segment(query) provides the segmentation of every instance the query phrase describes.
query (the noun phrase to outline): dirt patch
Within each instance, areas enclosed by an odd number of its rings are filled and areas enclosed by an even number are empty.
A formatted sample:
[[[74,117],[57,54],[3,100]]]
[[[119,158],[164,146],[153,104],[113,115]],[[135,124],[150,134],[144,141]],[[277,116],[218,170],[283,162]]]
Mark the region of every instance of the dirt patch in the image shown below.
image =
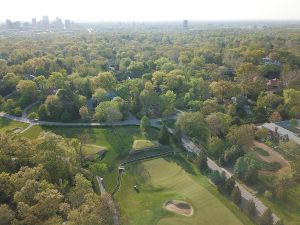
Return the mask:
[[[181,215],[186,216],[192,216],[194,212],[193,208],[189,203],[182,201],[175,200],[171,200],[164,203],[164,208],[169,211],[174,212]]]
[[[272,148],[268,146],[263,143],[262,143],[255,141],[254,142],[254,147],[260,148],[264,150],[270,154],[268,156],[264,156],[260,154],[257,152],[255,152],[256,156],[260,158],[262,160],[269,163],[277,162],[281,164],[283,168],[284,167],[289,166],[289,162],[281,155],[277,152],[272,149]]]

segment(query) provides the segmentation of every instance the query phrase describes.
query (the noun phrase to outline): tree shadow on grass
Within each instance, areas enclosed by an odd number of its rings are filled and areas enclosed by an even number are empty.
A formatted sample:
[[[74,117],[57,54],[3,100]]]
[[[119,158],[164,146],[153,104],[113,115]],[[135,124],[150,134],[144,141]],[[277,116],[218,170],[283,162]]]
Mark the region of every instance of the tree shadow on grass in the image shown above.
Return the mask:
[[[178,155],[164,157],[162,158],[169,162],[174,162],[179,166],[182,168],[188,173],[192,175],[196,175],[195,169],[194,168],[191,164],[191,162],[187,161],[188,160],[183,157],[183,156],[176,154]]]

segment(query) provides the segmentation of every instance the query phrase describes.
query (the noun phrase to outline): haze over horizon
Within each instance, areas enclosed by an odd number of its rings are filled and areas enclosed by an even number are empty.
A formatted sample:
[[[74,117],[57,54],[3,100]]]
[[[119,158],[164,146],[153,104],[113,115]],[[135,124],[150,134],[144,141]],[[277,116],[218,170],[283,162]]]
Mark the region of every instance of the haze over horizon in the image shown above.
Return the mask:
[[[129,21],[176,21],[185,19],[192,20],[263,20],[300,20],[300,1],[298,0],[238,0],[211,0],[207,1],[201,0],[180,0],[176,1],[168,0],[105,0],[83,0],[74,1],[70,0],[28,0],[26,1],[18,0],[3,1],[0,10],[0,21],[4,21],[7,19],[25,21],[31,21],[31,18],[41,19],[45,15],[49,16],[50,20],[54,20],[57,17],[64,19],[70,19],[76,21],[80,21],[107,22],[112,21],[116,22]]]

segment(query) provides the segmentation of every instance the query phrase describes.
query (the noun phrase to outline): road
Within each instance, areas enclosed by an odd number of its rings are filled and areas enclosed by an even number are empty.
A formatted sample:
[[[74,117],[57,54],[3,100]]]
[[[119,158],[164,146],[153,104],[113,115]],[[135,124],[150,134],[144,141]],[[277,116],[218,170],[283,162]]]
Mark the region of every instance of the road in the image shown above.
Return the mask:
[[[13,116],[14,115],[10,115],[0,112],[0,117],[5,117],[5,118],[21,122],[29,123],[32,126],[36,125],[59,126],[73,126],[71,127],[78,126],[94,127],[105,126],[111,126],[111,123],[70,123],[56,122],[40,121],[34,122],[26,118]],[[246,189],[243,185],[238,182],[235,182],[239,188],[241,192],[242,197],[247,200],[253,200],[256,206],[259,215],[261,215],[267,208],[261,201]],[[201,152],[201,148],[195,144],[187,137],[183,136],[182,140],[183,146],[187,151],[192,152],[197,155]],[[220,172],[225,172],[226,178],[228,178],[234,175],[232,173],[216,164],[214,161],[207,157],[208,166],[210,169],[219,171]],[[131,116],[128,120],[121,121],[114,123],[114,126],[137,125],[141,124],[139,120]],[[160,127],[162,121],[171,119],[172,118],[176,118],[176,115],[171,117],[167,117],[158,119],[151,119],[150,122],[151,126],[158,128]],[[273,217],[275,222],[280,219],[273,213]],[[168,128],[169,132],[173,134],[175,129]]]

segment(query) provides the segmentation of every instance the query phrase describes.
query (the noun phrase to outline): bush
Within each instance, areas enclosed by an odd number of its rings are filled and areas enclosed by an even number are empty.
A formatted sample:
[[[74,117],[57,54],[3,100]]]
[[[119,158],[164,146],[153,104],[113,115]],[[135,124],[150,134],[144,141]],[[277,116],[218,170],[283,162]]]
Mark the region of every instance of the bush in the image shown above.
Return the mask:
[[[210,180],[215,184],[218,186],[219,186],[223,185],[226,179],[224,175],[222,175],[217,171],[213,170],[215,171],[212,171],[209,175]]]
[[[250,217],[254,217],[256,212],[256,208],[255,204],[253,200],[248,200],[250,201],[247,201],[245,208],[245,213]]]
[[[169,136],[168,129],[165,124],[163,124],[160,129],[159,134],[159,138],[158,136],[159,143],[165,145],[169,144]]]
[[[272,213],[270,209],[267,209],[260,217],[258,220],[258,224],[261,225],[273,225],[273,220]]]
[[[242,200],[241,192],[240,191],[238,187],[239,186],[235,186],[231,194],[231,198],[234,203],[239,206],[241,204]]]
[[[28,119],[34,120],[32,119],[38,119],[38,114],[34,112],[33,112],[28,115]]]
[[[269,200],[272,199],[272,193],[270,191],[266,190],[264,193],[264,198]]]

